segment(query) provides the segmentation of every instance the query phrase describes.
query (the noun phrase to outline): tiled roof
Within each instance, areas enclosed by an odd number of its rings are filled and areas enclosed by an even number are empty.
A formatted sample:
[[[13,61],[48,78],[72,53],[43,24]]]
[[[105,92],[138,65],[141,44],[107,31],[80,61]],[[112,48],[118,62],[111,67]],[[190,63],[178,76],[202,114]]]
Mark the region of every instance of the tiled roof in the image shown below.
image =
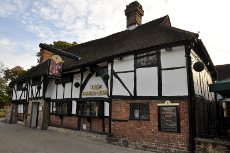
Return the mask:
[[[25,80],[31,78],[44,75],[47,75],[48,73],[49,60],[48,60],[46,61],[45,61],[35,66],[30,69],[22,76],[15,81],[18,81]]]
[[[98,39],[77,45],[69,48],[62,53],[59,48],[55,50],[64,54],[68,54],[70,53],[82,59],[77,60],[66,57],[64,59],[65,63],[64,64],[64,71],[71,70],[78,67],[85,65],[94,63],[117,56],[131,53],[145,49],[157,47],[161,48],[168,45],[193,40],[198,37],[198,34],[190,32],[169,26],[171,25],[170,21],[169,16],[165,16],[149,22],[141,25],[132,30],[125,30],[108,36],[100,39]],[[30,69],[21,79],[30,78],[28,77],[36,76],[47,73],[45,67],[47,67],[47,62],[44,62]],[[54,47],[48,45],[40,44],[40,46],[51,51],[56,49]]]
[[[220,81],[221,80],[229,79],[230,77],[230,64],[226,64],[224,65],[216,65],[215,68],[216,68],[218,77],[216,78]]]
[[[159,46],[191,40],[198,37],[198,34],[172,27],[162,24],[168,16],[160,18],[139,26],[133,30],[127,30],[116,33],[103,38],[91,41],[77,45],[66,50],[69,51],[68,52],[81,57],[81,60],[77,61],[71,60],[65,60],[65,69],[69,69],[101,60],[123,54],[125,54],[152,47],[159,47]]]

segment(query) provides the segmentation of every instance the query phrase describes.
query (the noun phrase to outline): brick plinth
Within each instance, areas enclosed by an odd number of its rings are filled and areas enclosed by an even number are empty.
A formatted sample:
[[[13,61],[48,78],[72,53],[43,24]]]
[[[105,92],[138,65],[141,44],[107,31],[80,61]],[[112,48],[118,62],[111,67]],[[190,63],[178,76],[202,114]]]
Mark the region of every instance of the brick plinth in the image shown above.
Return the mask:
[[[74,116],[64,116],[63,119],[63,125],[61,126],[73,129],[77,129],[78,121],[78,117]]]
[[[119,138],[121,142],[125,142],[126,146],[133,146],[136,148],[153,150],[161,152],[163,151],[176,152],[188,152],[189,140],[188,141],[189,135],[189,131],[188,126],[189,128],[188,115],[188,100],[171,100],[172,103],[179,103],[180,119],[180,133],[172,132],[163,132],[158,130],[158,111],[157,104],[161,103],[166,101],[156,100],[113,100],[112,111],[112,133],[114,137]],[[146,121],[142,120],[129,120],[129,114],[130,112],[129,107],[130,103],[146,103],[147,101],[149,104],[149,115],[150,119]]]

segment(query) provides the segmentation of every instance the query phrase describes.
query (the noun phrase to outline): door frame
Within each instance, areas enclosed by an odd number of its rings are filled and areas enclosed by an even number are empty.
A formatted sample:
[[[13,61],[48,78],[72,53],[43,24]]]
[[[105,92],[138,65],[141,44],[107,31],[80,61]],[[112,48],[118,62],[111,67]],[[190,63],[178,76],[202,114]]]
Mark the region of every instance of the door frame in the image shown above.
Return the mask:
[[[39,108],[39,102],[34,102],[33,101],[31,105],[32,105],[31,113],[30,126],[30,128],[37,128],[38,124]],[[35,127],[31,127],[32,126],[33,114],[34,109],[33,106],[35,103],[37,104],[37,113],[36,122],[36,126]]]

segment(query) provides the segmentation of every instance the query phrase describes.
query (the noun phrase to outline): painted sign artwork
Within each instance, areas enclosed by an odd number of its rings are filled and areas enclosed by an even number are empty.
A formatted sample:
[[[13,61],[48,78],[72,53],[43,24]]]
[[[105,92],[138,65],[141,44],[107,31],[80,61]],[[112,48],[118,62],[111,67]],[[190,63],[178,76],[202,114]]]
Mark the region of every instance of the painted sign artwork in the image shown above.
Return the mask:
[[[57,55],[53,55],[50,61],[49,71],[49,75],[56,77],[61,77],[62,73],[63,63],[64,63],[61,58],[61,57]]]

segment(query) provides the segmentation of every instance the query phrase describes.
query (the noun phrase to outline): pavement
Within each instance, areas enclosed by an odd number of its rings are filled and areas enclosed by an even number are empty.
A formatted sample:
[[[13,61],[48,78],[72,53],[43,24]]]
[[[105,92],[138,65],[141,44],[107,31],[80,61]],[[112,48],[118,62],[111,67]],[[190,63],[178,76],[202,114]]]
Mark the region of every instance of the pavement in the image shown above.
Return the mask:
[[[113,145],[102,142],[91,140],[84,137],[75,136],[51,131],[47,130],[40,130],[19,126],[15,124],[8,124],[0,122],[0,153],[151,153],[146,151],[128,148]]]

